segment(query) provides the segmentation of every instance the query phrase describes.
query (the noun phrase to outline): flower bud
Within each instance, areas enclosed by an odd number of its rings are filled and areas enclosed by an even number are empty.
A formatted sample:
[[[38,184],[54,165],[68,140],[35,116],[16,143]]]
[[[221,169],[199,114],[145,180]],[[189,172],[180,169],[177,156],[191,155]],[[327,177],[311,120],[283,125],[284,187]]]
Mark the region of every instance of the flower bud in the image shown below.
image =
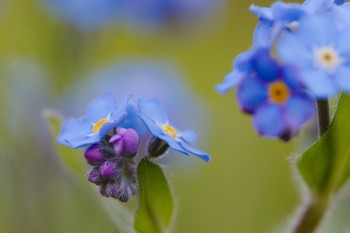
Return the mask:
[[[135,155],[137,152],[139,144],[140,139],[138,134],[135,130],[130,128],[128,129],[122,128],[118,128],[117,130],[117,134],[112,137],[109,141],[109,143],[113,144],[114,149],[115,153],[119,156],[131,157]]]
[[[169,146],[166,142],[162,140],[157,137],[153,137],[150,141],[148,145],[148,150],[149,156],[154,158],[158,157],[162,155],[166,152],[169,147]]]
[[[115,178],[119,173],[120,175],[120,170],[122,166],[122,161],[120,161],[116,159],[111,159],[109,160],[108,160],[104,163],[102,165],[100,169],[102,176],[110,178]]]
[[[94,167],[87,175],[89,181],[97,185],[99,185],[103,183],[104,179],[101,174],[98,167]]]
[[[84,156],[88,164],[92,165],[93,166],[98,166],[102,164],[106,161],[107,157],[105,153],[103,152],[103,148],[102,146],[97,144],[93,144],[85,151]]]

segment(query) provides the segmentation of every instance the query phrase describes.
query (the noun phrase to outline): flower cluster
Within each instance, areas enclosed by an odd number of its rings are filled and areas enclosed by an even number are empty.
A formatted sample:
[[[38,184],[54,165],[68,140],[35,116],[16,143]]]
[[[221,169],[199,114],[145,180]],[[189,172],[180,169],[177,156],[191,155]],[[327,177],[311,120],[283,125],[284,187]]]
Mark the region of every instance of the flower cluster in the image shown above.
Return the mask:
[[[227,93],[231,88],[237,87],[237,99],[242,111],[253,115],[254,126],[260,135],[267,137],[277,137],[287,141],[299,132],[302,126],[313,117],[315,110],[315,101],[332,97],[341,91],[350,92],[350,47],[348,42],[350,38],[350,4],[344,1],[324,0],[307,0],[302,4],[277,2],[266,8],[252,5],[249,10],[258,17],[259,21],[254,32],[253,44],[249,51],[239,54],[233,63],[234,70],[226,76],[223,83],[216,86],[217,91],[222,94]]]
[[[137,107],[129,101],[132,95],[128,95],[122,103],[118,106],[115,96],[109,92],[91,101],[87,109],[86,116],[78,119],[68,119],[62,124],[60,133],[57,137],[58,143],[74,148],[88,147],[85,151],[84,156],[88,164],[92,166],[91,170],[87,175],[90,182],[100,186],[100,192],[103,196],[116,198],[124,202],[128,201],[137,191],[136,165],[139,159],[145,157],[153,158],[161,156],[166,152],[169,147],[186,155],[192,154],[209,163],[210,158],[207,154],[192,147],[189,143],[195,141],[195,133],[192,131],[180,131],[174,126],[170,124],[168,116],[157,99],[153,98],[147,99],[140,99]],[[141,148],[141,141],[145,141],[147,150],[144,152]],[[145,129],[140,128],[140,121],[142,125]]]

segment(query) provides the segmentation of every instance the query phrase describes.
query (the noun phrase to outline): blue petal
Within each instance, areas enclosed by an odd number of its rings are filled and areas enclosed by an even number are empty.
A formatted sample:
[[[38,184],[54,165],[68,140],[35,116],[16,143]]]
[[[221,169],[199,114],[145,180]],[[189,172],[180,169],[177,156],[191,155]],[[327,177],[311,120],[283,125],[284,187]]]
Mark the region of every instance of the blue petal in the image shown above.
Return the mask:
[[[170,136],[169,135],[162,132],[162,133],[159,134],[158,137],[159,138],[167,142],[169,146],[173,149],[178,151],[188,156],[189,156],[189,155],[188,151],[184,149],[176,139]]]
[[[147,116],[139,114],[139,118],[140,117],[142,121],[154,136],[159,137],[161,135],[162,131],[162,130],[159,124],[158,124],[152,119],[151,119]]]
[[[98,133],[100,139],[102,140],[108,133],[110,131],[117,126],[118,123],[116,122],[107,122],[103,124],[100,129]]]
[[[60,133],[57,137],[57,141],[62,144],[74,148],[76,148],[92,144],[99,141],[99,138],[93,137],[89,137],[87,136],[92,134],[92,126],[86,118],[83,118],[79,119],[69,119],[63,122]]]
[[[273,13],[273,14],[277,21],[278,20],[284,22],[285,24],[288,23],[295,21],[298,21],[304,14],[305,16],[305,12],[303,8],[300,4],[286,3],[281,2],[277,2],[272,5]]]
[[[124,128],[129,129],[127,128],[132,128],[140,135],[144,134],[146,130],[144,123],[141,120],[138,116],[138,112],[137,107],[133,104],[128,104],[127,108],[126,109],[127,114],[125,118],[118,124],[118,127]]]
[[[305,93],[301,93],[291,96],[286,104],[285,117],[289,125],[293,128],[295,132],[298,132],[302,125],[303,125],[314,116],[316,108],[315,103],[315,102],[312,97]]]
[[[266,101],[267,97],[267,88],[262,81],[261,81],[256,77],[252,77],[244,80],[241,84],[238,89],[237,95],[237,99],[242,110],[249,113],[253,113],[262,103]]]
[[[335,74],[335,80],[338,86],[342,90],[347,91],[345,92],[350,92],[350,67],[348,66],[342,66],[338,68]]]
[[[142,119],[146,118],[153,121],[159,125],[163,124],[168,122],[168,118],[166,113],[157,98],[149,98],[149,99],[143,100],[139,100],[138,106],[139,108],[139,115]]]
[[[322,46],[329,45],[335,37],[336,33],[336,26],[334,21],[329,14],[323,14],[319,15],[310,15],[302,18],[299,25],[297,33],[308,45],[312,46],[316,45],[317,46]]]
[[[350,42],[349,44],[350,38],[350,31],[349,29],[339,33],[339,34],[336,40],[336,49],[339,53],[339,55],[346,61],[344,62],[350,63]]]
[[[215,88],[220,94],[224,94],[228,92],[230,90],[235,87],[241,82],[245,75],[238,71],[239,70],[235,70],[233,71],[227,75],[226,76],[223,83],[221,84],[217,84]]]
[[[327,98],[332,96],[335,95],[338,90],[334,80],[333,79],[326,71],[315,69],[307,69],[302,71],[301,75],[302,81],[309,90],[314,94],[316,98]]]
[[[348,2],[346,3],[338,6],[334,5],[331,10],[332,14],[332,15],[335,19],[336,24],[338,29],[345,29],[349,27],[350,25],[350,3]]]
[[[256,5],[251,5],[249,8],[250,11],[257,16],[259,20],[260,20],[266,21],[272,23],[273,17],[273,13],[271,8],[255,6]]]
[[[126,109],[128,105],[128,103],[131,97],[132,97],[132,93],[130,92],[129,92],[122,103],[117,108],[114,112],[111,112],[110,120],[119,123],[126,114]]]
[[[185,142],[183,141],[180,142],[180,143],[183,148],[192,154],[195,155],[200,158],[206,162],[210,162],[211,158],[210,157],[207,153],[201,151],[191,146]]]
[[[277,52],[280,57],[286,62],[291,64],[295,64],[299,66],[311,66],[313,61],[313,56],[312,52],[303,41],[294,34],[293,34],[287,33],[289,34],[284,34],[281,38],[280,42],[277,45]]]
[[[326,11],[330,9],[334,2],[334,0],[305,0],[305,1],[303,4],[304,9],[308,11],[310,13],[315,13],[322,12]]]
[[[196,140],[197,136],[195,132],[191,130],[187,130],[185,131],[184,131],[180,133],[180,137],[186,141],[187,142],[192,143]]]
[[[254,31],[253,39],[254,43],[254,46],[259,47],[271,47],[272,43],[272,41],[276,38],[272,38],[272,29],[271,24],[268,23],[263,21],[258,23]]]
[[[283,111],[281,106],[276,104],[268,104],[261,106],[255,113],[253,119],[254,125],[257,130],[259,134],[267,137],[281,137],[287,130],[288,132],[288,127],[283,116]]]
[[[335,0],[335,2],[334,0],[335,4],[340,5],[344,4],[346,0]]]
[[[280,69],[279,65],[275,59],[269,54],[263,53],[259,53],[255,55],[257,56],[253,56],[252,60],[252,64],[254,68],[254,69],[258,76],[266,81],[271,82],[276,80],[280,75]]]
[[[99,97],[98,97],[91,101],[87,109],[87,118],[91,123],[95,123],[102,119],[106,118],[107,116],[115,111],[117,107],[117,104],[115,96],[111,93],[105,93],[105,94]]]
[[[283,67],[283,74],[282,76],[284,81],[288,86],[290,89],[295,90],[299,90],[302,88],[302,84],[300,78],[300,74],[296,68],[291,66],[286,65],[286,66]]]

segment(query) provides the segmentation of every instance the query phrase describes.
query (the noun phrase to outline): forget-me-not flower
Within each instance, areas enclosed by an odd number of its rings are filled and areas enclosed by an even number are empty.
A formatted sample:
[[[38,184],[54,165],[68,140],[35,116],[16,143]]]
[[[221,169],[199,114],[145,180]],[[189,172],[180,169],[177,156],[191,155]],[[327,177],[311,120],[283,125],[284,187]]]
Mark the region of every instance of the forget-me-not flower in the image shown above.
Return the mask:
[[[93,100],[88,106],[86,116],[78,119],[69,119],[65,121],[62,125],[60,134],[57,137],[58,142],[64,145],[69,146],[73,148],[77,148],[93,144],[101,141],[109,131],[116,127],[121,120],[126,116],[126,109],[128,102],[129,96],[118,106],[116,99],[114,95],[110,93],[107,93]]]
[[[190,146],[188,143],[194,141],[195,135],[193,131],[180,131],[173,126],[169,122],[169,118],[157,99],[153,98],[144,100],[140,100],[138,105],[139,109],[139,115],[142,120],[153,135],[158,138],[164,141],[173,149],[181,152],[186,155],[193,154],[205,161],[208,162],[211,160],[209,155]]]
[[[337,30],[334,19],[330,14],[318,14],[304,17],[300,22],[299,28],[297,32],[293,34],[284,34],[277,48],[279,56],[286,62],[290,63],[299,68],[302,81],[309,90],[318,98],[326,98],[334,95],[340,90],[350,92],[350,48],[349,44],[350,38],[350,30],[340,31]]]
[[[267,53],[258,53],[250,60],[255,71],[243,80],[238,87],[237,96],[238,103],[243,111],[254,115],[253,118],[254,126],[260,134],[266,137],[278,137],[284,140],[288,140],[299,132],[300,128],[314,115],[315,110],[314,101],[302,88],[297,78],[297,73],[294,68],[287,66],[282,66],[278,64],[276,60]]]

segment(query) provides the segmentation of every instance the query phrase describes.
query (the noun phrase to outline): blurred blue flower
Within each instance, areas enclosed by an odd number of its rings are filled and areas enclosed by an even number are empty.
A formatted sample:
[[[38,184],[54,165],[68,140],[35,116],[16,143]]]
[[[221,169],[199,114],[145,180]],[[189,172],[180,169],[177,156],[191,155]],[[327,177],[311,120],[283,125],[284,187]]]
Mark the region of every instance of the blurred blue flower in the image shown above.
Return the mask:
[[[73,25],[80,29],[87,30],[95,29],[113,23],[115,23],[120,11],[120,0],[42,0],[54,14],[66,20]]]
[[[301,84],[299,82],[296,70],[292,67],[279,65],[276,60],[266,53],[257,53],[252,60],[255,72],[244,78],[237,91],[237,100],[243,112],[254,114],[253,119],[254,125],[260,135],[267,137],[278,137],[284,140],[288,140],[297,134],[302,126],[313,117],[315,110],[314,101],[307,93],[303,91]]]
[[[93,100],[88,106],[86,116],[78,119],[69,119],[63,122],[60,133],[57,137],[58,142],[64,145],[69,146],[73,148],[77,148],[93,144],[102,140],[109,131],[116,127],[125,116],[126,114],[126,108],[130,96],[127,97],[119,107],[116,100],[114,95],[110,93],[107,93]]]
[[[180,152],[186,155],[193,154],[205,161],[208,162],[211,160],[209,155],[194,148],[187,143],[194,141],[195,135],[193,131],[184,131],[182,132],[178,130],[173,126],[169,124],[169,120],[167,115],[157,99],[153,98],[148,99],[139,101],[139,115],[150,131],[154,136],[161,139],[168,143],[171,148]]]
[[[350,91],[350,48],[349,44],[350,38],[350,29],[339,32],[336,28],[334,20],[332,16],[328,14],[322,14],[304,17],[300,22],[299,30],[293,34],[284,34],[277,48],[278,53],[283,60],[294,65],[300,69],[302,81],[309,90],[318,98],[326,98],[335,95],[338,90]]]

